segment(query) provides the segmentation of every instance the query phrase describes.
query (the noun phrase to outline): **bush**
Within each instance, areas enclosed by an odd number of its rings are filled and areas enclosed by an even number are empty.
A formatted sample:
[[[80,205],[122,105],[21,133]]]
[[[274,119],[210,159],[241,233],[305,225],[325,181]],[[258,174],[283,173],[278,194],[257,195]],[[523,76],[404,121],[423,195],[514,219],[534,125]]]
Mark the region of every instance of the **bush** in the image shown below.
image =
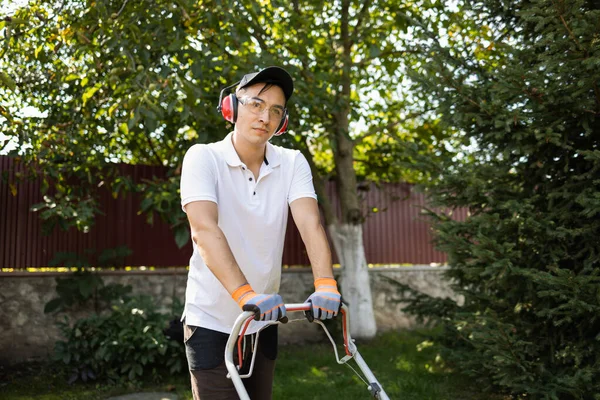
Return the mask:
[[[58,296],[45,304],[44,313],[58,312],[85,307],[91,303],[96,314],[106,308],[115,300],[126,298],[132,290],[131,286],[126,286],[119,284],[105,284],[101,276],[93,270],[92,266],[101,267],[113,265],[123,265],[125,257],[132,253],[125,245],[116,248],[106,249],[98,254],[92,249],[87,249],[81,254],[70,252],[57,252],[48,265],[53,266],[61,266],[69,268],[76,268],[75,272],[65,277],[56,277],[56,291]]]
[[[44,313],[59,312],[74,309],[83,308],[91,304],[95,312],[99,312],[104,309],[108,308],[111,302],[118,299],[124,299],[131,293],[132,289],[130,285],[112,284],[106,285],[101,277],[97,273],[86,270],[79,270],[66,277],[56,277],[56,291],[58,296],[45,304]]]
[[[72,373],[69,381],[96,379],[120,382],[125,380],[134,381],[150,376],[154,379],[160,379],[160,372],[166,370],[172,374],[182,371],[184,367],[185,357],[182,344],[169,339],[164,335],[163,330],[169,323],[169,316],[158,313],[149,297],[139,296],[113,305],[111,311],[78,320],[71,327],[67,320],[59,325],[66,340],[57,342],[55,349],[55,358],[66,366]]]

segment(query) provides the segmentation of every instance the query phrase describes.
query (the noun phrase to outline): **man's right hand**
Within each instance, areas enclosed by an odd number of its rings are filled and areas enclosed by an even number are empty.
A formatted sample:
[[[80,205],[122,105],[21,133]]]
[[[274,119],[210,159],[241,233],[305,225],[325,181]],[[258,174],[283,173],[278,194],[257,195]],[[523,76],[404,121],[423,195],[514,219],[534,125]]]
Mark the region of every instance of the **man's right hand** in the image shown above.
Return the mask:
[[[250,311],[255,313],[255,321],[273,321],[282,320],[282,322],[287,322],[286,310],[282,298],[279,294],[256,294],[249,284],[245,284],[235,290],[232,295],[233,298],[244,311]]]

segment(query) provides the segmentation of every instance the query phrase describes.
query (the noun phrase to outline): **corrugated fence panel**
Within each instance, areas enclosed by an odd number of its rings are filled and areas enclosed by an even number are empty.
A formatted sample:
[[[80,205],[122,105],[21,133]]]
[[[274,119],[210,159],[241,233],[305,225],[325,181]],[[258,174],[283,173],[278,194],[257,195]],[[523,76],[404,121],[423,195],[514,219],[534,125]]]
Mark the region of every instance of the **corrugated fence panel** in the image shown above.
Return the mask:
[[[42,235],[42,225],[39,214],[29,211],[31,206],[42,201],[38,182],[26,181],[15,184],[16,195],[12,195],[10,186],[4,179],[0,184],[0,266],[13,268],[36,267],[47,266],[57,252],[75,252],[82,255],[87,251],[94,251],[97,256],[102,250],[124,246],[132,250],[133,254],[124,260],[124,265],[137,266],[166,266],[187,265],[191,254],[191,244],[179,250],[176,246],[171,231],[165,222],[155,216],[153,226],[146,224],[146,215],[137,215],[142,196],[136,193],[115,200],[107,189],[99,188],[99,206],[103,214],[96,216],[95,223],[89,233],[84,234],[74,229],[65,232],[57,227],[50,236]],[[135,180],[150,179],[154,176],[164,176],[165,168],[156,167],[121,165],[122,174],[129,175]],[[24,169],[12,159],[7,157],[0,157],[0,173],[7,172],[9,182],[15,182],[15,173]]]
[[[174,266],[187,265],[192,252],[191,243],[179,250],[175,244],[172,232],[167,224],[155,215],[153,226],[146,223],[146,216],[137,214],[142,196],[138,193],[114,199],[108,189],[99,188],[99,206],[104,214],[98,215],[90,232],[86,234],[71,229],[67,232],[57,229],[49,236],[42,235],[41,222],[38,214],[30,211],[31,206],[42,201],[38,181],[24,181],[16,184],[15,173],[25,169],[12,158],[0,156],[0,173],[7,177],[0,182],[0,267],[18,268],[47,266],[57,252],[76,252],[82,255],[85,251],[94,250],[96,254],[105,249],[125,246],[132,250],[133,254],[125,259],[124,265],[135,266]],[[407,184],[384,184],[379,187],[372,185],[360,191],[365,218],[363,233],[367,262],[375,264],[397,264],[402,263],[417,264],[444,263],[446,256],[433,248],[431,226],[419,210],[425,205],[423,195],[414,191],[412,186]],[[285,265],[308,265],[309,261],[305,249],[290,212],[283,259]],[[120,165],[121,173],[129,176],[135,181],[164,176],[166,170],[161,167]],[[339,216],[340,210],[334,182],[329,182],[325,188],[332,201],[335,213]],[[467,216],[465,209],[454,212],[453,218],[463,219]],[[334,253],[334,263],[338,262]]]
[[[412,186],[407,184],[382,184],[379,188],[372,184],[364,196],[364,210],[366,217],[364,225],[364,238],[366,257],[369,263],[378,264],[394,264],[398,263],[419,264],[441,263],[445,262],[445,256],[435,250],[432,244],[432,235],[431,228],[425,217],[421,215],[421,209],[424,205],[424,198],[422,194],[414,191]]]

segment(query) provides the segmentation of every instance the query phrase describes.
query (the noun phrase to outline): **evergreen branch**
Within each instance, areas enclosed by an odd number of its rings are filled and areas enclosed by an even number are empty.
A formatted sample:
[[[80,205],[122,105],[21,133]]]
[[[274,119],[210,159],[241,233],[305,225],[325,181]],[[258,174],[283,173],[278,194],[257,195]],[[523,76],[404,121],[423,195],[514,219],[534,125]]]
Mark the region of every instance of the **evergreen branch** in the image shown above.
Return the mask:
[[[446,77],[445,79],[452,88],[453,88],[470,103],[475,106],[479,109],[484,112],[489,116],[492,116],[492,113],[483,108],[481,104],[475,101],[466,95],[462,93],[462,92],[461,88],[454,84],[450,79]]]
[[[574,41],[579,48],[585,52],[585,51],[566,22],[566,21],[560,11],[559,11],[557,6],[555,2],[553,2],[553,4],[557,10],[557,12],[562,23],[567,31],[568,31],[569,35]]]
[[[505,340],[508,349],[513,358],[520,367],[524,370],[526,370],[526,369],[522,364],[520,360],[515,352],[508,336],[502,327],[499,326],[498,329],[502,336]]]
[[[463,59],[455,57],[451,55],[449,49],[448,49],[441,45],[438,37],[434,33],[430,32],[428,28],[420,21],[416,17],[412,17],[404,13],[399,13],[408,21],[412,24],[421,28],[423,32],[428,38],[434,42],[434,47],[450,61],[456,65],[462,66],[464,68],[468,71],[473,71],[477,73],[481,76],[489,80],[496,81],[496,79],[486,71],[480,68],[477,64],[471,65],[465,62]]]
[[[596,81],[594,81],[593,86],[597,104],[598,106],[599,111],[600,109],[600,89],[599,89]],[[600,111],[595,112],[598,113],[600,113]]]

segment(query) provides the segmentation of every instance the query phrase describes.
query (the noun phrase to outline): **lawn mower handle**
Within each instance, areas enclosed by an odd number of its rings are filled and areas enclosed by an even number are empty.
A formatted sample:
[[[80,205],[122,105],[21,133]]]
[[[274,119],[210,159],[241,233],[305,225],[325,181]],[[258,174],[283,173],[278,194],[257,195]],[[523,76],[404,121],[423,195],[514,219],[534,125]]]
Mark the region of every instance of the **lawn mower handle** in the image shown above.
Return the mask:
[[[238,337],[245,322],[247,327],[255,314],[254,312],[244,311],[237,317],[226,345],[225,352],[225,364],[234,385],[240,397],[240,400],[250,400],[250,399],[244,386],[233,358]],[[286,312],[303,311],[308,311],[311,307],[311,303],[295,304],[285,304]],[[272,324],[277,324],[274,320]]]
[[[334,349],[338,363],[344,363],[353,358],[367,379],[370,383],[368,389],[371,393],[373,397],[385,400],[389,400],[389,398],[358,351],[353,341],[350,336],[350,324],[348,316],[348,306],[342,302],[340,309],[340,314],[342,314],[342,320],[344,344],[346,355],[341,361],[337,359],[337,350],[335,350],[335,343],[320,320],[314,320],[323,327],[332,342]],[[234,353],[240,332],[243,336],[246,330],[256,313],[244,310],[238,317],[235,322],[225,348],[225,364],[237,392],[241,400],[250,400],[237,368],[234,362]],[[292,303],[285,304],[286,312],[309,311],[312,307],[311,303]],[[279,324],[279,321],[271,321],[271,324]]]

